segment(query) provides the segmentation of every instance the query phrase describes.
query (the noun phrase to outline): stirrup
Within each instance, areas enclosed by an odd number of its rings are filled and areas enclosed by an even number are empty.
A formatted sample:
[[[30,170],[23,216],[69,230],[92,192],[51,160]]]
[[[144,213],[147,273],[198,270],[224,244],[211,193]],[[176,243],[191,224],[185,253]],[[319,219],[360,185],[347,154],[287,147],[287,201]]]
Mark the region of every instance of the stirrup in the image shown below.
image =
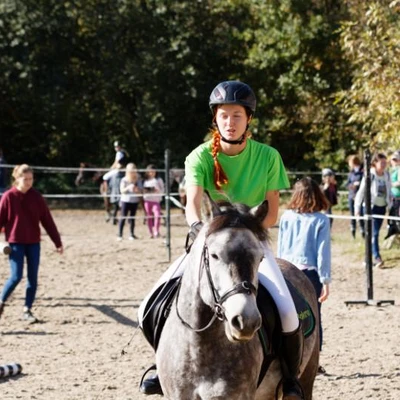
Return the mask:
[[[153,395],[157,394],[159,395],[163,395],[163,393],[159,380],[158,375],[155,375],[150,377],[146,379],[145,378],[148,372],[157,369],[156,364],[154,364],[148,368],[144,373],[142,376],[139,387],[139,391],[144,394],[147,395]]]
[[[150,366],[143,374],[141,379],[139,387],[140,386],[143,384],[144,379],[148,372],[152,371],[152,370],[156,371],[157,369],[157,368],[156,364],[154,364]]]

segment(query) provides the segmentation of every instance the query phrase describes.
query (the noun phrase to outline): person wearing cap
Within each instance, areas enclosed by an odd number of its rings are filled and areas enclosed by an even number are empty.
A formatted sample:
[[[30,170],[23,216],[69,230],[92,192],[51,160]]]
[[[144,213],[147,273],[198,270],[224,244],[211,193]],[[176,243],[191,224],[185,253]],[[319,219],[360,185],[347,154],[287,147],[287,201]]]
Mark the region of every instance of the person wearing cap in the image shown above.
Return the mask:
[[[328,201],[329,201],[330,205],[326,212],[327,216],[332,214],[332,207],[338,204],[338,197],[337,184],[334,173],[330,168],[324,168],[322,171],[322,189],[324,194]],[[330,225],[332,228],[333,221],[330,217]]]
[[[348,190],[348,204],[351,217],[355,215],[354,204],[356,194],[360,186],[361,181],[363,177],[363,170],[360,158],[356,155],[352,155],[348,157],[349,174],[347,178],[346,187]],[[351,218],[350,223],[350,227],[353,238],[357,237],[356,236],[356,220]],[[363,219],[359,219],[359,223],[361,236],[364,238],[365,236],[365,224]],[[363,209],[361,207],[360,213],[362,217],[363,214]]]
[[[189,234],[194,240],[203,225],[201,211],[203,195],[207,190],[214,201],[229,199],[231,203],[243,203],[250,207],[255,207],[267,199],[269,206],[268,214],[263,222],[265,228],[271,227],[277,222],[279,205],[279,191],[290,186],[289,181],[280,154],[276,149],[252,139],[249,126],[256,109],[256,98],[254,92],[247,84],[237,81],[226,81],[219,84],[212,90],[209,101],[212,117],[211,139],[195,148],[187,157],[185,163],[185,174],[187,195],[186,212],[186,220],[190,227]],[[297,379],[302,356],[303,337],[296,309],[285,281],[272,251],[267,243],[261,243],[264,250],[264,257],[259,267],[259,282],[267,288],[276,303],[280,317],[283,332],[282,336],[283,356],[287,368],[283,380],[283,399],[302,399],[302,391]],[[140,390],[148,394],[157,387],[158,381],[156,376],[142,383]],[[143,311],[142,304],[139,311],[139,321],[140,325]],[[173,265],[167,272],[171,278],[171,271],[176,269]]]
[[[119,141],[114,141],[113,145],[116,153],[114,162],[111,167],[111,169],[114,169],[118,167],[118,164],[127,165],[128,161],[128,154],[125,149],[123,149]]]

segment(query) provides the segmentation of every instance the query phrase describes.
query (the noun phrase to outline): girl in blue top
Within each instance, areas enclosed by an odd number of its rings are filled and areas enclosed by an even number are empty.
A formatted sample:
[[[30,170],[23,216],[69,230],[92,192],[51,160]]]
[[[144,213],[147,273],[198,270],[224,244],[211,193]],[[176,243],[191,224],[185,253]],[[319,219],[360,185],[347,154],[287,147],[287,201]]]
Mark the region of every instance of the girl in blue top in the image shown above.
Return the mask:
[[[277,255],[293,264],[307,275],[314,287],[318,301],[320,340],[320,349],[322,349],[321,303],[329,297],[329,284],[331,280],[331,243],[329,218],[321,212],[329,207],[329,203],[316,182],[307,176],[294,184],[294,192],[286,210],[281,217],[279,226],[278,245]]]

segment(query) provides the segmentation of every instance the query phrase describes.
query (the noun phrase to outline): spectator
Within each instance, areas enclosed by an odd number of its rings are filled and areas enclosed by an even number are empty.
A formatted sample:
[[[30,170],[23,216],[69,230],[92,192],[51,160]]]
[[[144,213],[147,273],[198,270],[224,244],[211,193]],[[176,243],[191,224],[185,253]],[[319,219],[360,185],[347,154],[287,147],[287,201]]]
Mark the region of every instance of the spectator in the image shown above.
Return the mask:
[[[24,256],[27,260],[27,281],[23,319],[30,323],[37,322],[37,318],[32,314],[31,309],[36,296],[40,255],[40,222],[55,245],[58,253],[63,254],[63,248],[60,236],[44,198],[33,186],[33,169],[26,164],[15,166],[12,176],[14,180],[13,187],[4,193],[0,202],[0,228],[5,227],[5,237],[12,250],[9,255],[10,269],[10,276],[3,288],[0,299],[0,317],[4,309],[5,303],[23,277]]]
[[[323,192],[330,204],[329,208],[327,209],[326,214],[331,215],[332,213],[332,207],[338,204],[338,200],[337,183],[333,171],[329,168],[324,168],[322,171],[322,186]],[[330,225],[332,228],[333,221],[330,217]]]
[[[350,214],[353,218],[355,216],[354,203],[356,194],[360,186],[361,181],[363,177],[363,170],[361,162],[357,155],[351,155],[348,159],[349,172],[346,184],[346,188],[348,189],[348,202]],[[356,219],[350,220],[350,225],[351,233],[354,239],[356,236]],[[360,218],[359,222],[360,228],[360,232],[363,238],[365,237],[365,227],[364,220]],[[360,216],[363,216],[363,209],[361,206],[360,212]]]
[[[118,240],[122,240],[123,236],[123,231],[126,218],[129,216],[130,232],[129,240],[139,239],[134,233],[135,225],[135,218],[138,206],[141,199],[140,194],[141,196],[143,187],[139,177],[135,164],[129,163],[126,168],[125,176],[121,179],[120,183],[121,203],[120,201],[121,211],[121,218],[119,224],[119,229]]]
[[[318,302],[320,341],[320,350],[322,350],[322,342],[323,334],[321,318],[321,304],[329,297],[329,284],[331,280],[331,243],[329,218],[320,212],[329,208],[329,203],[316,182],[310,178],[306,177],[296,182],[291,199],[286,210],[281,217],[279,227],[277,256],[287,260],[292,263],[306,275],[313,284]],[[319,372],[323,374],[324,370],[320,365]]]
[[[111,165],[111,169],[115,169],[118,168],[118,164],[126,165],[128,162],[128,156],[129,156],[126,150],[122,148],[122,147],[119,141],[114,141],[114,148],[116,153],[114,163]]]
[[[164,193],[164,183],[162,179],[158,177],[155,169],[153,164],[147,166],[144,178],[143,188],[144,194],[143,198],[144,200],[144,205],[147,218],[147,223],[151,238],[156,238],[160,237],[161,213],[161,206],[162,196]]]
[[[372,215],[376,215],[385,216],[387,206],[390,210],[391,202],[391,181],[389,173],[386,169],[387,163],[387,159],[386,155],[382,153],[378,153],[373,158],[371,165],[371,211]],[[379,246],[379,232],[383,222],[383,218],[373,218],[372,223],[373,232],[372,233],[372,251],[374,259],[374,266],[381,268],[384,266],[384,262],[381,257]],[[364,202],[365,207],[365,176],[361,182],[360,187],[356,195],[355,202],[355,213],[358,217],[361,212],[361,208]]]
[[[103,180],[106,184],[107,193],[110,193],[110,202],[112,209],[112,215],[113,225],[117,225],[117,217],[120,206],[119,207],[121,194],[120,193],[120,182],[125,173],[121,170],[125,167],[122,163],[117,163],[116,168],[109,171],[103,176]]]
[[[400,217],[400,150],[393,153],[390,159],[391,165],[391,193],[393,198],[393,202],[389,212],[389,216]],[[394,234],[400,233],[400,221],[389,219],[388,224],[388,232],[386,238],[391,236]]]

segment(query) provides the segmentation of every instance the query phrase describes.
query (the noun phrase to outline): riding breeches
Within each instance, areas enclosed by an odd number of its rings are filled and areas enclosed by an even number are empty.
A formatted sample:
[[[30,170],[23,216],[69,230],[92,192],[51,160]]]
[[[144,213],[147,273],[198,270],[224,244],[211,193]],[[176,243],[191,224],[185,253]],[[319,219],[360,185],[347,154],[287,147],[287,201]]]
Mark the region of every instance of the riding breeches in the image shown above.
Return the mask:
[[[264,258],[260,264],[259,269],[259,281],[269,292],[273,298],[277,307],[280,316],[283,332],[293,332],[298,328],[299,324],[298,315],[292,298],[281,271],[270,248],[266,244],[262,243],[264,254]],[[174,261],[169,268],[165,271],[151,291],[144,299],[141,304],[138,311],[138,318],[139,324],[142,328],[142,322],[145,316],[144,311],[150,298],[157,288],[169,281],[171,279],[182,275],[185,267],[185,261],[186,253]]]

